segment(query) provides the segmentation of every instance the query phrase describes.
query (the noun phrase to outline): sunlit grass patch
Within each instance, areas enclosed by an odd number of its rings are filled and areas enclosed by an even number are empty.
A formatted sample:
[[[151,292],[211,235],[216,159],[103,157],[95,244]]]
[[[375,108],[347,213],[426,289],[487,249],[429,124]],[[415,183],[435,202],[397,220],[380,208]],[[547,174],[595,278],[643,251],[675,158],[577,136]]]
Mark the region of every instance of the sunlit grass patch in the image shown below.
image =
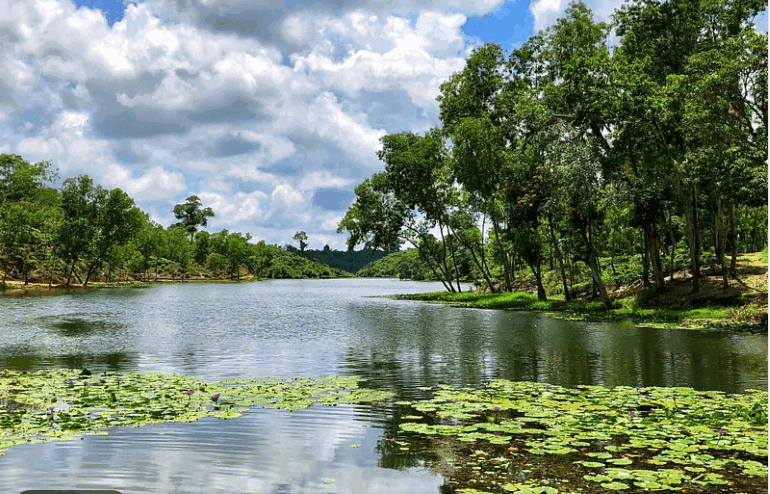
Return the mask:
[[[539,300],[535,295],[523,292],[503,293],[466,293],[432,292],[431,293],[396,295],[391,298],[423,301],[448,303],[454,306],[506,310],[525,310],[542,312],[548,315],[564,319],[602,321],[613,321],[628,320],[641,325],[662,328],[674,328],[722,330],[726,329],[763,331],[751,322],[762,309],[751,311],[742,308],[748,315],[742,319],[728,320],[738,309],[730,306],[704,305],[699,307],[685,306],[646,307],[637,300],[630,298],[614,301],[612,309],[607,309],[600,301],[567,301],[559,299]]]
[[[753,391],[740,395],[696,391],[690,388],[646,388],[583,386],[568,388],[537,383],[494,380],[482,389],[439,387],[432,399],[400,403],[412,415],[421,414],[424,420],[403,422],[400,426],[402,437],[417,443],[427,443],[443,453],[442,462],[453,465],[453,471],[447,483],[458,492],[475,493],[490,492],[549,492],[672,491],[689,493],[762,492],[767,491],[767,392]]]

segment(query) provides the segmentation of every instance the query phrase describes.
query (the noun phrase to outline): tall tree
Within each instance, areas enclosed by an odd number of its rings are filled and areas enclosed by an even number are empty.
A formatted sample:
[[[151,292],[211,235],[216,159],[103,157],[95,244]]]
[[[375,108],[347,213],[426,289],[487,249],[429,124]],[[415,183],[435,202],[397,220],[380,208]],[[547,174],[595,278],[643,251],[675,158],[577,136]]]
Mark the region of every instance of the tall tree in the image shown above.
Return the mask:
[[[304,255],[304,250],[307,246],[308,237],[305,231],[297,231],[292,238],[294,241],[298,242],[300,248],[300,252]]]
[[[172,209],[175,216],[180,222],[173,226],[179,225],[185,229],[190,237],[192,242],[198,226],[206,227],[208,219],[215,216],[213,210],[209,207],[203,208],[201,201],[198,196],[192,195],[186,199],[185,203],[178,204]]]
[[[396,198],[412,210],[424,216],[429,228],[437,227],[441,242],[429,244],[441,250],[440,254],[431,256],[435,259],[440,259],[441,270],[449,281],[454,278],[458,292],[462,291],[456,255],[456,241],[451,233],[450,215],[453,207],[454,193],[448,171],[449,156],[441,135],[435,128],[422,136],[409,132],[387,135],[381,138],[382,148],[376,155],[385,162],[384,178]],[[429,237],[423,236],[422,241],[428,242]]]
[[[452,172],[456,180],[467,191],[469,204],[490,218],[503,265],[504,285],[507,292],[512,289],[512,265],[508,246],[505,242],[506,237],[502,232],[505,219],[500,193],[505,182],[503,175],[506,169],[507,157],[507,145],[499,128],[506,118],[506,108],[500,105],[499,98],[505,82],[504,65],[505,59],[501,46],[490,43],[474,51],[466,62],[466,67],[440,86],[441,93],[437,98],[444,133],[452,140]]]

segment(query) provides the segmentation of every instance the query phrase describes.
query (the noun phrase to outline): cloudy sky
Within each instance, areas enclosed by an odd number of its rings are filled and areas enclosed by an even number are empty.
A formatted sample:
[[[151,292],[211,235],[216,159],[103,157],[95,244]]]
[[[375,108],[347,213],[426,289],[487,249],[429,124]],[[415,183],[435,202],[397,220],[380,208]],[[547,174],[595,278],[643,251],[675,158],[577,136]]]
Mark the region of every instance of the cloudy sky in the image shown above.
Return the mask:
[[[193,193],[216,212],[207,229],[239,231],[278,245],[289,243],[295,230],[306,230],[311,248],[344,248],[346,236],[336,234],[336,226],[353,200],[354,186],[384,166],[376,157],[381,135],[402,131],[423,132],[438,124],[438,84],[463,67],[472,47],[493,40],[510,49],[555,21],[567,6],[567,0],[427,0],[419,3],[400,0],[157,0],[0,0],[0,153],[17,153],[29,161],[51,160],[63,179],[85,173],[106,187],[121,187],[155,220],[167,227],[175,221],[170,210]],[[622,0],[588,0],[599,18],[605,19]]]

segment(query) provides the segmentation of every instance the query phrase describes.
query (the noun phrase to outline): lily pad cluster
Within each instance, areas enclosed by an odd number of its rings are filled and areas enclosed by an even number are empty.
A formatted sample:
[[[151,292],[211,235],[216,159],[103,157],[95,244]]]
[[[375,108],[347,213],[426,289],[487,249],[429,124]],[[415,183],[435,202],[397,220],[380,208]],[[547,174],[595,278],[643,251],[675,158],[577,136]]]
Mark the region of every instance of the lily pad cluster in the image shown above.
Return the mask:
[[[82,434],[106,434],[104,429],[117,426],[136,426],[164,422],[191,422],[210,415],[225,419],[238,417],[243,411],[255,406],[295,411],[307,408],[316,403],[330,405],[379,402],[390,397],[392,393],[357,387],[361,379],[354,377],[336,377],[283,379],[270,377],[250,380],[229,380],[213,383],[178,374],[137,373],[92,375],[72,370],[43,370],[31,373],[5,370],[0,375],[0,454],[12,445],[58,440],[68,440]]]
[[[520,493],[625,492],[766,492],[768,450],[767,393],[753,390],[735,396],[713,391],[703,392],[688,388],[578,386],[569,388],[539,383],[493,380],[481,389],[437,387],[429,400],[395,402],[407,408],[400,425],[401,435],[416,441],[427,436],[444,455],[443,463],[453,465],[447,483],[459,493],[469,494],[509,492]]]

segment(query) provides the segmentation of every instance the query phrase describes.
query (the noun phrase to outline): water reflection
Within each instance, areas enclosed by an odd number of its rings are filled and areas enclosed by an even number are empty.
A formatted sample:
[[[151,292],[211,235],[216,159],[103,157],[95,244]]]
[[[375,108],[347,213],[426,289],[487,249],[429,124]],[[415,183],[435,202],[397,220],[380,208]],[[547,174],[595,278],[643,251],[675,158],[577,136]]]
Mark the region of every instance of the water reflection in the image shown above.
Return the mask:
[[[385,307],[375,310],[351,309],[351,318],[358,326],[371,328],[372,338],[366,346],[351,348],[345,358],[345,371],[366,377],[378,386],[407,396],[415,386],[442,384],[478,385],[493,378],[544,382],[568,386],[579,384],[642,386],[689,386],[701,390],[740,392],[746,389],[767,389],[767,335],[730,335],[679,330],[658,330],[636,327],[629,323],[591,323],[553,319],[529,313],[456,309],[444,306],[416,304],[400,311],[410,313],[404,320],[387,314],[393,308]]]
[[[381,431],[371,426],[379,421],[366,407],[338,407],[330,414],[327,409],[316,408],[294,413],[271,410],[257,410],[238,419],[226,421],[210,418],[191,424],[157,424],[138,429],[124,428],[112,429],[110,436],[86,436],[83,440],[22,446],[13,449],[0,459],[0,466],[4,474],[0,481],[3,492],[10,492],[8,479],[14,479],[13,492],[29,489],[116,489],[122,492],[228,493],[239,492],[283,492],[295,494],[326,492],[353,493],[435,493],[444,480],[439,476],[419,468],[388,469],[378,466],[377,444]]]

